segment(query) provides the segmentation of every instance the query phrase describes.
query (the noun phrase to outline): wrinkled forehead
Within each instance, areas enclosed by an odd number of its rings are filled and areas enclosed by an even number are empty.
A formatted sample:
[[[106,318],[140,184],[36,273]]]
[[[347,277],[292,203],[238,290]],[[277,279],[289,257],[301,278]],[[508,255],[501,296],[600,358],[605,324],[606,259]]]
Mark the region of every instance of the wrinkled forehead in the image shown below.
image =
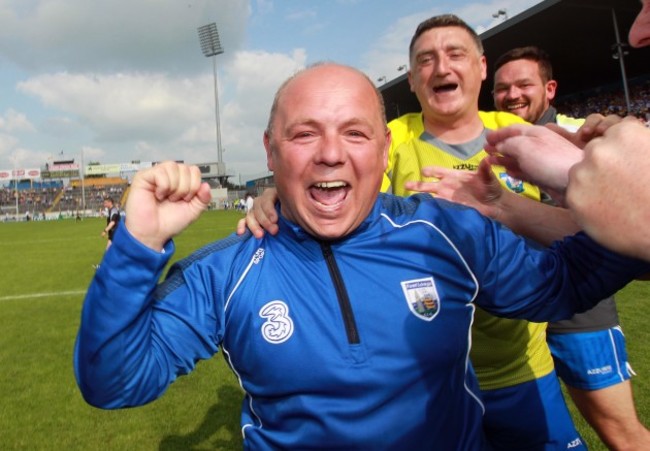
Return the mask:
[[[415,41],[413,47],[413,57],[422,51],[427,51],[432,50],[432,46],[438,47],[461,46],[469,49],[473,49],[480,53],[480,51],[473,38],[467,30],[459,26],[443,26],[431,28],[422,33]]]

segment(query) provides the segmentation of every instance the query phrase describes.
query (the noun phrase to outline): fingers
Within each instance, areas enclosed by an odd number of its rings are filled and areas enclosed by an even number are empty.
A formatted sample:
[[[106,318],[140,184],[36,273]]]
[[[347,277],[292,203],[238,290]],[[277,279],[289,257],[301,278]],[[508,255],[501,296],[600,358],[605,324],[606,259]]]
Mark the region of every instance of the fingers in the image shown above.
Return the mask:
[[[426,166],[421,169],[422,177],[438,179],[433,181],[407,181],[404,186],[407,190],[415,192],[421,192],[433,194],[438,194],[438,180],[442,179],[452,172],[452,170],[437,166]]]
[[[247,213],[245,218],[239,221],[238,226],[238,234],[243,234],[247,227],[255,237],[259,239],[264,236],[264,229],[259,223],[254,213],[255,207],[256,202],[254,202],[254,206],[252,210]],[[239,228],[241,224],[242,227],[241,233],[239,233]]]
[[[240,236],[244,234],[246,230],[246,220],[247,219],[243,218],[239,220],[236,227],[236,234]]]
[[[152,168],[154,172],[153,182],[155,187],[154,192],[156,199],[160,201],[167,200],[174,202],[183,200],[189,202],[195,197],[202,183],[200,171],[197,166],[192,166],[170,162],[164,162]]]
[[[530,131],[530,125],[516,124],[488,132],[486,137],[488,145],[493,148],[498,146],[498,144],[505,140],[517,136],[525,135],[527,131]],[[487,152],[487,146],[486,149]]]
[[[566,139],[571,142],[577,145],[580,144],[580,138],[577,132],[572,132],[566,129],[561,126],[554,123],[549,123],[544,125],[544,127],[552,131]]]
[[[410,181],[406,181],[404,186],[408,191],[427,193],[434,194],[438,194],[438,182]]]
[[[210,187],[208,183],[200,181],[200,171],[197,166],[196,170],[199,171],[199,175],[198,179],[199,187],[194,198],[194,199],[199,201],[202,209],[205,209],[210,203],[212,197]]]
[[[487,158],[484,158],[479,164],[477,171],[480,179],[484,184],[488,185],[499,184],[499,183],[492,169],[491,164]]]
[[[189,204],[194,210],[201,211],[208,207],[211,200],[211,193],[209,185],[201,180],[201,174],[198,167],[172,162],[163,162],[147,170],[142,171],[137,174],[132,183],[129,198],[136,197],[142,201],[141,195],[152,196],[157,204],[169,202],[175,203],[180,202]],[[127,216],[132,208],[127,201]]]
[[[454,173],[455,170],[438,166],[426,166],[421,169],[421,174],[426,177],[442,178]]]
[[[256,221],[259,225],[262,228],[272,235],[278,234],[279,229],[277,224],[279,220],[275,206],[278,199],[277,191],[272,188],[264,190],[258,201],[254,203],[253,211]],[[252,228],[251,230],[257,238],[258,236]]]
[[[607,129],[623,120],[619,115],[611,115],[605,116],[598,114],[592,114],[587,117],[584,124],[577,132],[580,138],[583,142],[587,142],[595,138],[603,135]]]
[[[275,204],[277,200],[277,191],[273,188],[269,188],[264,190],[261,196],[255,199],[252,210],[248,211],[245,218],[239,221],[237,227],[237,235],[243,235],[247,229],[258,239],[263,238],[265,231],[273,235],[278,234],[279,228],[277,224],[279,219],[275,208]]]

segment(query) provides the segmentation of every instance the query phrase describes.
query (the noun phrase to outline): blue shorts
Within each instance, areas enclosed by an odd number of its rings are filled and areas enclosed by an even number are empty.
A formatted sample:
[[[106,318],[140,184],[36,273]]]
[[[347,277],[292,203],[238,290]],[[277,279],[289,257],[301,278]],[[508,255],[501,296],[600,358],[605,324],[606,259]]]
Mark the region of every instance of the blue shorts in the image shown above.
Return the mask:
[[[486,411],[483,422],[486,438],[490,445],[496,450],[540,451],[563,450],[570,449],[574,451],[587,449],[584,441],[574,426],[571,416],[564,400],[555,371],[538,379],[513,386],[500,389],[482,391]]]
[[[556,371],[563,381],[569,386],[585,390],[596,390],[615,385],[629,379],[633,373],[627,361],[627,355],[624,335],[620,327],[615,327],[599,331],[562,334],[548,334],[547,341],[554,359]]]

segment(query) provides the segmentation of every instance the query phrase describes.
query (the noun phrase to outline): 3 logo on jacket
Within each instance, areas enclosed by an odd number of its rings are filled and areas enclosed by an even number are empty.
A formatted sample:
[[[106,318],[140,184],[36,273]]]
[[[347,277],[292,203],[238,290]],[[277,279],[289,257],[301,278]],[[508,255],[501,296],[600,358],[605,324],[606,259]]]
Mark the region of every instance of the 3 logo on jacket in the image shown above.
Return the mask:
[[[427,278],[418,279],[401,282],[402,287],[408,307],[415,316],[426,321],[431,321],[439,313],[440,307],[440,301],[434,280],[431,276]]]
[[[283,301],[275,300],[264,305],[259,312],[259,316],[266,319],[261,328],[262,335],[267,342],[274,344],[280,344],[290,338],[294,330],[294,325],[293,321],[289,315],[289,308]]]

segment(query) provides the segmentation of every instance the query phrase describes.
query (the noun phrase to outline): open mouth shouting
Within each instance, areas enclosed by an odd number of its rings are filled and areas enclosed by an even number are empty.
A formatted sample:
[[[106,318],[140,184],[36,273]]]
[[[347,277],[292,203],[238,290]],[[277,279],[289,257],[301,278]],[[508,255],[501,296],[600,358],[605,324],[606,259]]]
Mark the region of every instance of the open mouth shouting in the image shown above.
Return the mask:
[[[309,189],[309,191],[311,198],[323,207],[330,209],[338,206],[344,202],[351,187],[346,182],[338,180],[340,181],[318,182],[312,185]]]
[[[434,86],[433,89],[434,93],[437,94],[442,94],[454,92],[458,87],[458,83],[447,83],[442,85]]]

